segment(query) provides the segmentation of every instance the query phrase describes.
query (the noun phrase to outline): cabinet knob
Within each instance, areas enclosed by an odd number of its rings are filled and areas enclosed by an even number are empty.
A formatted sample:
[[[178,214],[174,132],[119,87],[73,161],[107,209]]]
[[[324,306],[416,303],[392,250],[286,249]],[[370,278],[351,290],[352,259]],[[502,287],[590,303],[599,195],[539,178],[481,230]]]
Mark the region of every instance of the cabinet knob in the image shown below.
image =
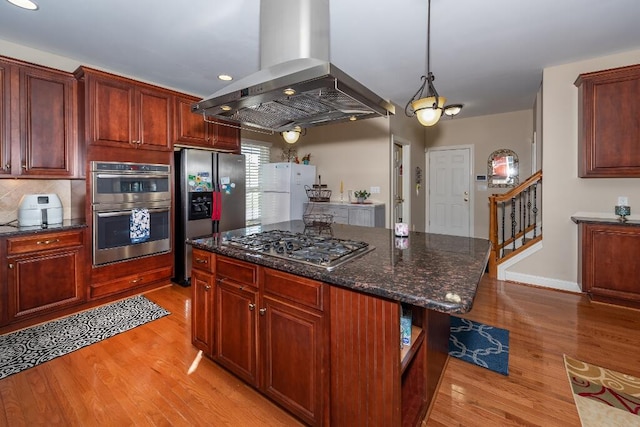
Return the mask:
[[[14,264],[11,263],[8,265],[9,269],[13,269],[14,268]]]
[[[206,290],[204,291],[208,291],[212,288],[211,287],[210,285],[205,285],[204,289]]]
[[[255,308],[255,304],[251,303],[249,303],[249,307],[248,305],[250,311],[253,311]]]
[[[138,279],[134,279],[129,282],[132,284],[134,284],[140,282],[141,280],[139,277]]]
[[[6,163],[4,167],[5,170],[10,170],[11,166],[10,167],[10,163]]]
[[[263,308],[259,309],[259,313],[262,317],[263,316],[266,314],[267,309],[266,308]]]
[[[22,164],[21,168],[22,166],[22,169],[26,170],[27,168],[26,164]]]

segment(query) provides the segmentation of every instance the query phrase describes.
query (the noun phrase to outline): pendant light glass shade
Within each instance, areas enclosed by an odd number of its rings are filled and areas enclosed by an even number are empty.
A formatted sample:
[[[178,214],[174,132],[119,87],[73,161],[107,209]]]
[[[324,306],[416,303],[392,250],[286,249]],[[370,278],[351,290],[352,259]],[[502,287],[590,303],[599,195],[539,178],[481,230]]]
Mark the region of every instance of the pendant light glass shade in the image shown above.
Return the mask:
[[[286,131],[281,133],[285,142],[290,143],[288,144],[293,144],[298,141],[299,138],[301,133],[301,129],[297,126],[294,130]]]
[[[446,98],[442,97],[437,97],[438,102],[436,106],[436,96],[430,96],[412,102],[411,105],[420,124],[424,126],[433,126],[438,122],[441,116]]]

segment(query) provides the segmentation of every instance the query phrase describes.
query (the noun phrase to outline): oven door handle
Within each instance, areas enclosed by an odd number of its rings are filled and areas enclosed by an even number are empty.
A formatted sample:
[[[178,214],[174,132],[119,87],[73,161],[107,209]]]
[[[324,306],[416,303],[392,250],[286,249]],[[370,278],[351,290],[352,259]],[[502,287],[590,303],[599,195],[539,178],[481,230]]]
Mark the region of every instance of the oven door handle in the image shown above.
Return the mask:
[[[165,179],[169,177],[169,174],[150,174],[142,173],[120,174],[109,174],[99,173],[95,176],[100,179],[124,178],[148,178]]]
[[[123,210],[115,211],[111,211],[105,212],[97,211],[96,213],[98,217],[108,217],[123,216],[125,212],[129,212],[125,215],[130,215],[130,212],[134,209],[121,209]],[[168,208],[153,208],[147,210],[151,213],[166,212],[170,211],[170,207],[166,207]]]

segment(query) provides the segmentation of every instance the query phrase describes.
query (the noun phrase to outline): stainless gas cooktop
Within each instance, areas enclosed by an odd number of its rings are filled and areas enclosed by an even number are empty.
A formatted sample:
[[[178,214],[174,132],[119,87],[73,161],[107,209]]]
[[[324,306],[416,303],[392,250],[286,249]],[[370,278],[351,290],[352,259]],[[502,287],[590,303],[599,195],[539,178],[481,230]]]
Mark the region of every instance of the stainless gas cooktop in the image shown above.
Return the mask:
[[[375,249],[366,242],[340,239],[329,236],[311,235],[286,231],[274,230],[243,236],[235,236],[223,242],[223,244],[240,247],[249,251],[305,264],[324,268],[330,270],[367,253]]]

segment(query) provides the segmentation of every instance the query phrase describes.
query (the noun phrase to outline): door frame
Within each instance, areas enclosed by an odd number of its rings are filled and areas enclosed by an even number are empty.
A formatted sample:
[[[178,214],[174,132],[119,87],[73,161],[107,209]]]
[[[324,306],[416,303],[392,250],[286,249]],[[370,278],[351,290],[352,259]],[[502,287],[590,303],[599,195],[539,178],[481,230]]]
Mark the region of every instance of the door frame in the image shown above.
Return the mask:
[[[403,186],[402,189],[404,198],[403,207],[403,223],[412,224],[411,219],[411,169],[411,142],[392,133],[390,143],[390,170],[389,183],[391,191],[389,193],[389,224],[390,228],[394,227],[395,192],[394,179],[394,144],[402,145]]]
[[[425,150],[425,177],[430,177],[430,154],[437,151],[466,149],[469,150],[469,188],[469,227],[469,237],[475,237],[475,231],[474,227],[475,219],[475,195],[476,189],[474,183],[474,165],[475,157],[473,144],[464,144],[466,145],[442,146],[429,148]],[[426,232],[430,232],[430,205],[431,183],[429,178],[428,181],[428,190],[425,196],[426,197],[425,206],[425,228]]]

